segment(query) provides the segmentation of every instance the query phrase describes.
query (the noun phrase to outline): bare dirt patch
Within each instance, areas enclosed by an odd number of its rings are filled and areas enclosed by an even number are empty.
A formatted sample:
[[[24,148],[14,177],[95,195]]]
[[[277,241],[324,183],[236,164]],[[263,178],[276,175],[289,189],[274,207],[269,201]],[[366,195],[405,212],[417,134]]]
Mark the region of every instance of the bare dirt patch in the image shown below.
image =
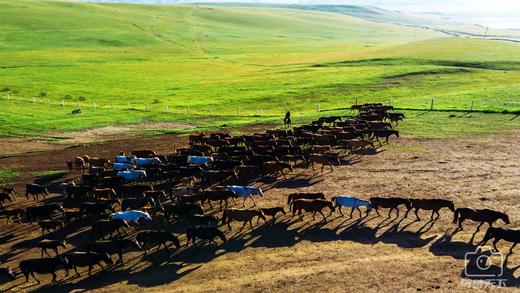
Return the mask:
[[[468,287],[467,280],[462,278],[465,266],[464,254],[476,248],[468,242],[477,225],[468,222],[463,231],[450,238],[443,237],[454,230],[453,213],[443,209],[440,219],[432,225],[428,224],[429,213],[421,212],[422,221],[414,221],[414,215],[402,220],[386,220],[386,210],[380,218],[373,213],[364,219],[341,217],[336,211],[324,225],[319,214],[313,222],[311,215],[300,221],[287,215],[280,218],[274,227],[262,223],[252,231],[248,228],[239,233],[239,224],[225,234],[231,240],[217,250],[209,246],[183,248],[171,257],[163,250],[145,256],[141,253],[132,252],[125,255],[126,266],[117,265],[109,268],[109,273],[98,272],[90,278],[83,269],[81,278],[70,276],[53,287],[40,287],[32,281],[26,284],[22,277],[0,288],[16,290],[70,291],[75,289],[119,292],[123,290],[192,292],[199,291],[359,291],[414,291],[453,290],[473,292],[479,290]],[[380,148],[376,155],[360,155],[345,157],[349,164],[335,168],[334,172],[297,168],[287,181],[265,180],[254,184],[265,189],[265,196],[256,200],[262,206],[286,206],[286,194],[298,191],[322,191],[329,197],[342,194],[368,198],[372,196],[397,196],[421,198],[445,198],[453,200],[458,207],[492,208],[505,211],[510,215],[512,228],[520,226],[520,205],[517,198],[520,189],[518,155],[520,148],[516,133],[476,139],[442,140],[416,140],[404,137],[393,141],[391,146]],[[112,157],[120,150],[145,147],[167,153],[186,143],[186,139],[171,135],[154,138],[112,141],[105,144],[51,151],[1,159],[0,164],[17,165],[22,175],[22,182],[33,180],[29,172],[36,170],[62,170],[64,159],[86,153]],[[17,267],[20,260],[40,256],[33,242],[43,238],[35,224],[7,225],[2,223],[0,235],[5,241],[0,242],[2,266]],[[73,248],[82,249],[90,241],[89,228],[84,224],[78,224],[65,231]],[[520,262],[520,256],[513,254],[503,276],[511,290],[517,290],[519,272],[514,269]],[[182,232],[185,227],[176,223],[152,227]],[[20,199],[14,206],[35,204]],[[508,244],[500,243],[499,248],[504,251],[510,248]],[[479,242],[484,235],[481,231],[475,238]],[[496,291],[497,287],[488,287],[485,291]],[[181,244],[187,241],[181,232]],[[207,211],[222,214],[206,207]],[[42,278],[48,284],[49,278]]]

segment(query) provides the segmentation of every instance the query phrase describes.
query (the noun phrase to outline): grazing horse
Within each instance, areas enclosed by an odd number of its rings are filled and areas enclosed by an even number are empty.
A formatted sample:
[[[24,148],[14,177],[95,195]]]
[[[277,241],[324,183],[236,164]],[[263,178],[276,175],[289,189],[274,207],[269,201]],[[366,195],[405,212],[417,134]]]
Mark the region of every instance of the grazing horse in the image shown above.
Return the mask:
[[[119,262],[124,265],[123,259],[123,255],[124,251],[128,248],[133,248],[137,250],[141,250],[141,245],[134,239],[112,239],[114,240],[101,241],[93,243],[87,245],[87,252],[95,252],[101,254],[108,254],[109,256],[115,254],[119,255]]]
[[[410,199],[413,210],[414,209],[417,220],[420,220],[418,213],[419,209],[426,210],[431,210],[432,212],[431,217],[431,221],[434,221],[434,215],[436,214],[437,216],[435,219],[436,220],[440,217],[439,210],[443,208],[449,208],[453,212],[455,211],[454,204],[452,201],[440,199]]]
[[[193,228],[188,228],[186,232],[187,238],[187,244],[188,246],[191,240],[196,248],[196,242],[195,242],[197,238],[204,240],[208,240],[210,242],[214,243],[217,248],[218,244],[214,241],[214,238],[219,238],[225,243],[227,243],[227,240],[223,232],[222,232],[216,228],[212,227],[197,227]]]
[[[503,263],[507,263],[507,260],[512,253],[514,248],[520,241],[520,230],[516,230],[502,227],[497,228],[490,226],[487,231],[483,239],[480,243],[479,246],[486,244],[490,239],[494,239],[493,244],[494,249],[498,251],[496,245],[500,240],[504,240],[513,243]]]
[[[37,201],[39,200],[39,199],[38,195],[41,194],[44,198],[45,200],[45,195],[49,195],[48,194],[47,188],[34,183],[32,184],[26,184],[26,192],[25,197],[28,199],[29,194],[33,195],[33,199]]]
[[[31,275],[40,285],[40,281],[35,277],[34,273],[43,274],[53,274],[52,282],[55,282],[57,277],[56,272],[61,269],[66,269],[68,264],[67,259],[62,257],[51,257],[53,258],[32,259],[22,260],[19,265],[21,271],[25,277],[27,283],[29,280],[29,275]]]
[[[322,166],[321,170],[323,173],[325,165],[328,165],[330,168],[332,172],[333,170],[332,163],[337,164],[335,165],[340,165],[340,162],[338,158],[329,155],[321,154],[309,154],[308,158],[308,162],[311,166],[314,171],[314,163],[321,164]]]
[[[68,265],[67,266],[67,276],[69,268],[73,268],[77,275],[77,276],[81,276],[77,270],[77,267],[88,267],[88,272],[90,277],[94,265],[99,265],[103,271],[104,267],[100,264],[103,262],[107,265],[112,265],[113,262],[108,254],[102,254],[94,252],[71,252],[73,253],[68,253],[63,256],[67,261]]]
[[[405,215],[405,219],[406,218],[408,213],[411,209],[412,208],[410,199],[404,198],[389,198],[373,197],[369,199],[372,206],[372,207],[376,212],[379,217],[380,215],[378,209],[381,208],[390,208],[388,215],[388,218],[390,218],[392,211],[395,209],[397,213],[397,217],[399,217],[399,207],[400,205],[404,205],[406,207],[407,211]]]
[[[252,222],[253,218],[258,217],[262,219],[266,222],[265,216],[261,210],[251,210],[231,209],[227,209],[223,211],[222,223],[227,225],[229,230],[231,230],[231,225],[229,224],[233,221],[244,222],[240,230],[241,232],[248,221],[252,230],[253,228]]]
[[[263,191],[259,188],[247,186],[239,186],[233,185],[231,186],[226,186],[225,189],[234,192],[237,197],[242,197],[244,198],[243,202],[243,206],[245,206],[245,202],[247,198],[251,198],[254,204],[253,206],[256,206],[256,202],[253,196],[254,195],[264,196],[263,195]]]
[[[504,213],[488,209],[481,209],[461,208],[457,208],[454,213],[454,218],[453,222],[455,225],[458,221],[458,229],[463,231],[462,223],[467,219],[478,222],[480,222],[475,233],[476,234],[480,229],[483,224],[486,223],[491,227],[493,223],[500,219],[506,224],[510,223],[508,215]]]
[[[63,240],[57,240],[45,239],[41,241],[40,241],[38,246],[42,249],[41,254],[42,259],[44,256],[44,252],[48,257],[52,256],[46,251],[49,249],[54,251],[57,257],[59,255],[58,250],[59,246],[66,249],[67,247],[66,242]]]
[[[360,199],[355,197],[341,196],[335,196],[337,197],[332,197],[331,201],[335,203],[335,207],[338,208],[341,215],[344,216],[341,209],[343,207],[351,207],[351,211],[350,216],[352,218],[353,213],[355,209],[358,210],[360,217],[362,215],[360,207],[363,206],[367,208],[366,213],[366,215],[368,215],[372,208],[371,203],[368,201]]]
[[[169,232],[165,231],[155,230],[144,230],[137,233],[135,239],[141,246],[147,255],[149,249],[154,246],[158,245],[157,250],[158,251],[160,250],[161,246],[163,246],[168,249],[167,242],[173,243],[177,249],[180,249],[180,243],[178,237]]]
[[[302,221],[303,219],[302,211],[309,212],[313,212],[313,220],[315,220],[315,216],[318,211],[323,217],[323,221],[326,221],[326,218],[322,211],[326,207],[330,208],[330,212],[329,217],[335,210],[334,204],[331,201],[319,199],[313,200],[309,200],[302,199],[296,200],[292,203],[292,208],[293,218],[297,213]]]
[[[260,208],[260,209],[264,214],[266,216],[271,216],[272,218],[272,225],[274,225],[276,220],[276,215],[279,213],[286,214],[286,212],[283,207],[273,207],[271,208]],[[257,220],[257,226],[260,219],[259,217]]]

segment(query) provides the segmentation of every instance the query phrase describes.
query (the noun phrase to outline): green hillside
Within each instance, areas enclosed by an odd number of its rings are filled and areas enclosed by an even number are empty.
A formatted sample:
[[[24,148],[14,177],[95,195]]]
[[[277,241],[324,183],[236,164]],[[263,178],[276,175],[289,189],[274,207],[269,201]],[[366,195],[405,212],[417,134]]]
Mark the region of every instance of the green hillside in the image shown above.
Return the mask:
[[[15,1],[0,0],[0,136],[55,136],[60,132],[113,124],[155,121],[188,120],[199,127],[212,127],[224,124],[235,125],[278,118],[287,106],[297,115],[312,115],[318,103],[322,109],[338,109],[351,105],[357,97],[359,102],[392,100],[394,104],[409,108],[423,107],[435,96],[439,107],[449,109],[466,107],[471,98],[495,101],[489,104],[477,103],[477,110],[520,110],[514,101],[520,92],[518,66],[520,47],[511,43],[453,38],[434,31],[368,21],[342,14],[281,8],[239,7],[196,5],[146,5],[56,2],[29,0]],[[80,115],[69,114],[78,105],[84,112]]]

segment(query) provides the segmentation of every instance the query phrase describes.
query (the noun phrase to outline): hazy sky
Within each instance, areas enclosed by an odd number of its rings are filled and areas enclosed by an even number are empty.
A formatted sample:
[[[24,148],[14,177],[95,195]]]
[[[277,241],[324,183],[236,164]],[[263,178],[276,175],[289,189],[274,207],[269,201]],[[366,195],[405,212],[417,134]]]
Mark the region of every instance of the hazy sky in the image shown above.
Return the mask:
[[[365,1],[358,0],[336,1],[336,3],[349,3],[363,5],[371,5],[394,9],[400,9],[414,11],[436,11],[454,13],[489,12],[498,13],[520,13],[520,0],[363,0]],[[303,3],[306,0],[302,0]]]

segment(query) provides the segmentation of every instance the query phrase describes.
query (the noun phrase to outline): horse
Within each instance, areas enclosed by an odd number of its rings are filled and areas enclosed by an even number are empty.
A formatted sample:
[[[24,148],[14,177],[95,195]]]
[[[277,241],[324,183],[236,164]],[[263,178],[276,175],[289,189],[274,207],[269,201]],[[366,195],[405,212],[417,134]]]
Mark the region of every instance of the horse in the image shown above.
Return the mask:
[[[226,189],[233,192],[238,197],[242,197],[244,198],[243,203],[244,208],[245,206],[245,202],[247,198],[251,198],[254,204],[253,206],[256,206],[256,202],[253,196],[254,195],[255,195],[263,196],[263,191],[259,188],[247,186],[239,186],[233,185],[231,186],[226,186],[225,189]]]
[[[6,209],[4,208],[0,210],[0,214],[2,214],[6,216],[7,224],[10,222],[14,224],[13,218],[14,218],[20,223],[22,223],[21,218],[22,220],[22,215],[23,215],[25,211],[21,208],[11,209]]]
[[[272,225],[274,225],[276,220],[276,215],[279,213],[286,214],[286,212],[283,207],[273,207],[271,208],[260,208],[260,209],[264,214],[266,216],[271,216],[272,218]],[[258,218],[257,221],[257,225],[258,225],[260,218]]]
[[[194,166],[204,166],[212,164],[214,161],[213,157],[201,156],[188,156],[188,164]]]
[[[324,194],[320,192],[316,193],[293,193],[288,195],[288,200],[287,204],[291,207],[293,202],[297,200],[303,199],[307,199],[311,200],[316,199],[321,199],[325,200],[326,199]]]
[[[0,193],[0,205],[3,209],[4,207],[4,201],[7,200],[11,202],[13,201],[13,199],[10,193]]]
[[[102,238],[109,234],[110,238],[114,232],[116,232],[120,235],[120,229],[123,228],[131,228],[125,220],[117,219],[110,219],[108,220],[101,220],[97,221],[91,226],[92,234],[96,240],[97,239]]]
[[[335,207],[331,201],[319,199],[311,200],[299,199],[301,200],[295,200],[292,204],[292,208],[293,218],[297,213],[302,221],[303,219],[302,211],[309,212],[313,212],[313,220],[315,220],[315,215],[318,211],[323,217],[323,221],[326,221],[326,218],[322,211],[326,207],[330,208],[330,212],[329,217],[335,211]]]
[[[33,199],[37,201],[39,200],[39,199],[38,195],[41,194],[45,200],[45,195],[48,195],[48,192],[46,187],[38,185],[39,184],[26,184],[26,191],[25,196],[28,200],[29,198],[29,194],[33,195]]]
[[[66,242],[63,240],[58,240],[44,239],[39,242],[38,246],[42,249],[41,251],[41,255],[42,259],[44,256],[44,252],[48,257],[52,256],[46,251],[49,249],[53,250],[57,256],[59,255],[58,250],[59,246],[66,249],[67,247]]]
[[[514,248],[520,241],[520,230],[516,230],[502,227],[497,227],[497,228],[490,226],[487,231],[483,239],[478,246],[481,246],[487,243],[490,239],[494,239],[493,244],[494,250],[498,251],[496,245],[500,240],[504,240],[513,243],[505,259],[504,258],[504,263],[507,263],[507,260],[512,253]]]
[[[53,231],[54,233],[58,231],[58,228],[64,229],[64,225],[63,221],[59,220],[42,220],[38,222],[38,224],[42,230],[42,235],[44,235],[46,230],[49,234],[50,233],[52,229],[52,233]]]
[[[125,211],[113,213],[109,217],[113,219],[119,219],[127,221],[125,222],[131,223],[140,224],[140,220],[145,219],[143,220],[152,222],[152,217],[147,213],[142,211],[136,210],[133,210],[129,211]]]
[[[132,164],[128,163],[115,163],[112,165],[112,169],[118,171],[126,171],[135,169],[136,166]]]
[[[123,199],[123,200],[121,204],[121,211],[132,210],[137,210],[144,207],[148,205],[152,206],[156,205],[154,200],[151,198],[141,197],[143,198],[129,198]]]
[[[145,230],[138,232],[135,238],[136,240],[141,246],[147,255],[149,249],[154,246],[158,245],[157,250],[158,252],[162,246],[168,249],[167,242],[172,242],[178,250],[180,247],[180,243],[178,237],[169,232],[165,231],[155,230]]]
[[[191,215],[198,214],[204,214],[204,212],[201,205],[193,203],[176,203],[174,204],[169,204],[164,206],[164,212],[165,218],[169,221],[171,217],[175,217],[176,216],[183,219],[189,219]]]
[[[251,210],[231,209],[227,209],[223,211],[222,223],[227,225],[229,230],[231,230],[230,222],[235,221],[244,222],[240,230],[241,232],[248,221],[252,230],[253,228],[252,221],[254,217],[258,217],[264,220],[264,222],[267,222],[265,216],[261,210]]]
[[[112,265],[113,262],[108,254],[102,254],[94,252],[72,252],[64,255],[64,257],[67,261],[68,264],[66,268],[67,270],[67,276],[69,268],[73,268],[77,275],[77,276],[81,276],[77,270],[77,267],[88,267],[88,272],[90,277],[94,265],[99,265],[103,270],[104,268],[101,264],[102,261],[107,265]]]
[[[37,206],[27,207],[25,210],[26,218],[30,220],[39,219],[45,217],[50,218],[55,211],[59,211],[64,212],[63,206],[60,204],[56,203],[52,203],[50,204],[46,204]]]
[[[117,174],[117,176],[122,177],[125,183],[134,182],[141,180],[144,180],[147,176],[146,171],[142,170],[133,170],[129,171],[119,171]]]
[[[344,216],[341,209],[343,206],[346,207],[351,207],[350,219],[351,218],[355,209],[358,210],[360,217],[362,215],[360,207],[363,206],[367,208],[366,211],[366,215],[368,215],[372,208],[370,201],[363,200],[355,197],[341,196],[335,196],[337,197],[332,197],[331,202],[335,203],[335,207],[338,208],[341,215]]]
[[[317,154],[313,153],[315,154],[309,154],[307,162],[311,165],[313,171],[314,169],[314,163],[317,163],[322,165],[321,171],[323,172],[324,170],[325,165],[328,165],[330,168],[332,172],[333,170],[332,163],[337,164],[335,165],[340,165],[340,162],[338,158],[329,155],[321,154]]]
[[[373,197],[369,199],[372,206],[372,207],[376,212],[379,217],[380,215],[378,209],[379,208],[390,208],[388,215],[388,218],[390,218],[392,211],[395,209],[397,213],[397,217],[399,217],[399,206],[404,205],[407,209],[407,213],[406,211],[405,218],[406,218],[408,213],[411,209],[412,208],[410,199],[404,198],[389,198]]]
[[[43,274],[53,274],[52,282],[56,282],[56,272],[61,269],[66,269],[68,265],[67,259],[62,257],[51,257],[53,258],[32,259],[22,260],[19,265],[21,271],[25,277],[27,283],[29,280],[29,275],[31,275],[40,285],[40,281],[35,277],[34,273]]]
[[[189,217],[189,220],[192,224],[195,227],[199,226],[204,227],[216,227],[218,223],[219,220],[217,216],[212,215],[194,214]]]
[[[117,254],[119,257],[119,262],[124,266],[123,257],[123,253],[126,249],[130,247],[138,250],[142,249],[140,244],[134,239],[112,239],[114,240],[101,241],[93,243],[87,245],[87,252],[95,252],[101,254],[106,254],[110,255]]]
[[[217,248],[218,244],[214,241],[214,238],[219,238],[225,243],[227,243],[227,240],[223,232],[222,232],[216,228],[212,227],[195,227],[193,228],[188,228],[186,232],[187,238],[187,245],[189,245],[190,241],[193,241],[193,245],[196,247],[196,242],[195,242],[197,238],[204,240],[208,240],[210,242],[214,243]]]
[[[392,135],[394,135],[399,138],[399,132],[396,130],[382,129],[384,130],[373,130],[373,137],[378,141],[380,145],[382,145],[381,141],[378,139],[383,138],[385,138],[386,145],[387,144],[389,143],[389,137]]]
[[[288,179],[287,178],[284,172],[285,169],[289,169],[291,173],[292,171],[293,173],[293,168],[290,164],[286,163],[278,162],[264,162],[262,165],[262,169],[264,173],[268,175],[273,174],[275,175],[282,174],[282,175],[286,181]]]
[[[235,193],[229,190],[224,189],[222,190],[206,190],[201,192],[201,202],[203,205],[205,201],[208,201],[211,208],[213,208],[211,201],[219,201],[220,203],[220,208],[222,208],[222,203],[225,202],[225,207],[227,207],[228,203],[228,199],[232,199],[233,203],[235,203],[234,197],[235,198],[237,197]]]
[[[418,213],[419,209],[426,210],[431,210],[432,212],[431,217],[431,221],[434,221],[434,217],[435,213],[437,215],[436,220],[440,217],[439,210],[443,208],[449,208],[453,212],[455,211],[454,204],[451,200],[435,199],[410,199],[413,210],[414,209],[417,220],[420,220]]]
[[[454,213],[454,218],[453,222],[455,225],[458,221],[458,230],[463,230],[462,223],[467,219],[478,222],[480,222],[474,235],[478,232],[483,224],[486,223],[491,227],[493,223],[500,219],[506,224],[510,223],[508,215],[504,213],[488,209],[481,209],[461,208],[457,208]]]

